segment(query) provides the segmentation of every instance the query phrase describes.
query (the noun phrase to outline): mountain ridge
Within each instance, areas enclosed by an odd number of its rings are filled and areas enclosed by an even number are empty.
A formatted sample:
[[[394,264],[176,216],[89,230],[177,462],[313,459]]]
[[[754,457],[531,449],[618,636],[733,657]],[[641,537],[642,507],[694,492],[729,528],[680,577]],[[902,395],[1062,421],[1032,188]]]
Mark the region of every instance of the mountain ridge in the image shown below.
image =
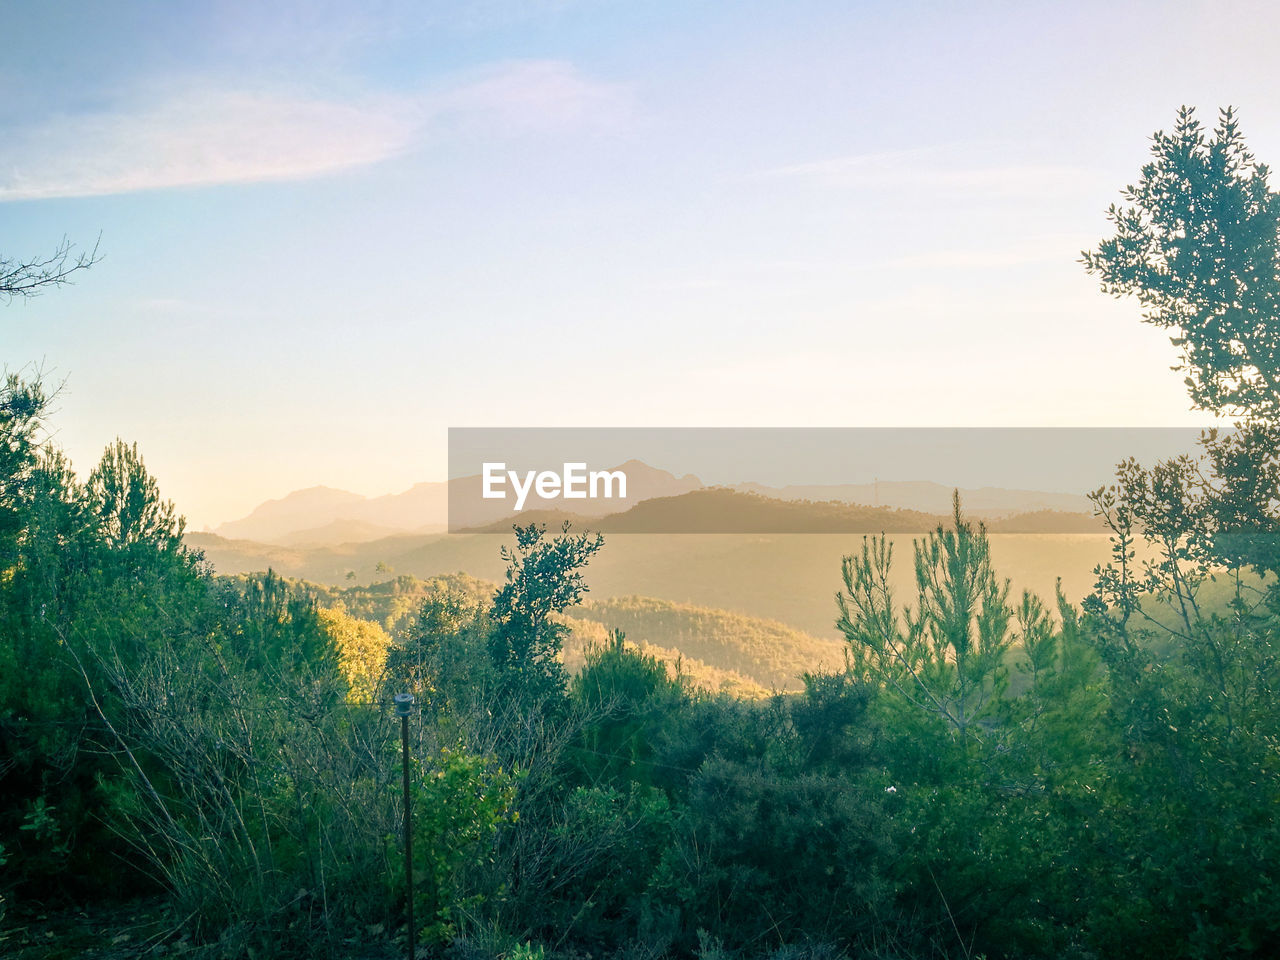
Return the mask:
[[[509,501],[480,498],[480,476],[420,482],[403,491],[371,497],[319,484],[259,503],[247,516],[217,525],[210,532],[225,539],[283,546],[337,546],[399,535],[436,533],[447,529],[502,532],[516,522],[543,522],[555,527],[566,520],[611,532],[698,530],[704,532],[845,532],[862,529],[850,518],[871,511],[899,511],[898,515],[885,514],[897,531],[905,514],[935,517],[950,515],[952,487],[929,480],[885,480],[861,484],[799,484],[775,486],[752,482],[709,486],[693,473],[679,475],[632,458],[611,469],[628,472],[627,498],[575,501],[570,511],[560,499],[542,499],[531,493],[522,512],[513,513]],[[1086,514],[1092,510],[1086,497],[1074,494],[986,486],[959,490],[965,515],[997,529],[1019,515]],[[718,495],[707,491],[731,491],[757,500],[738,502],[735,517],[657,518],[663,510],[670,512],[679,498],[696,494],[705,509]],[[1072,518],[1065,529],[1084,533],[1090,526]],[[764,522],[759,515],[768,511],[775,516],[773,523]],[[619,525],[628,513],[631,526]],[[815,517],[824,512],[827,527]],[[788,524],[776,518],[793,517]],[[1042,522],[1033,529],[1049,529]]]

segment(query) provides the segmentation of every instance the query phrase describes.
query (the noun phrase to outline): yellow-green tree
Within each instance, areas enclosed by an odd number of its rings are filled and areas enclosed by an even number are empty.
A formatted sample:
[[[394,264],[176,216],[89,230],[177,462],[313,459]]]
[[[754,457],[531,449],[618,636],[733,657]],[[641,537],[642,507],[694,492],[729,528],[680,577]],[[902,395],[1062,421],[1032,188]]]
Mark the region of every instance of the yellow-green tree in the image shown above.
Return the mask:
[[[370,702],[376,698],[392,640],[379,624],[352,616],[341,604],[332,608],[322,608],[317,611],[319,622],[331,639],[338,659],[338,667],[349,688],[349,699],[358,702]]]

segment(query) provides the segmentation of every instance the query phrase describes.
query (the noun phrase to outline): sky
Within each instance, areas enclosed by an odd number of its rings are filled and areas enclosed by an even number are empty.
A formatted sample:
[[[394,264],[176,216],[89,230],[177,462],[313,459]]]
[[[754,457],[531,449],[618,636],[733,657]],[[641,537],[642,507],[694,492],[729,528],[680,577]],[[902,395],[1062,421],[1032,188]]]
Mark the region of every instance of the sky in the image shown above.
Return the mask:
[[[449,426],[1182,426],[1209,422],[1190,407],[1167,332],[1141,323],[1138,305],[1105,297],[1077,260],[1109,232],[1104,211],[1144,163],[1153,131],[1170,128],[1180,104],[1196,105],[1207,122],[1230,103],[1258,157],[1280,162],[1280,11],[1267,3],[610,2],[599,0],[131,3],[0,3],[7,35],[0,66],[0,256],[48,254],[64,238],[103,257],[73,285],[0,307],[0,361],[61,386],[51,429],[83,476],[115,437],[137,442],[150,470],[195,530],[240,517],[264,500],[319,483],[374,496],[445,477]]]

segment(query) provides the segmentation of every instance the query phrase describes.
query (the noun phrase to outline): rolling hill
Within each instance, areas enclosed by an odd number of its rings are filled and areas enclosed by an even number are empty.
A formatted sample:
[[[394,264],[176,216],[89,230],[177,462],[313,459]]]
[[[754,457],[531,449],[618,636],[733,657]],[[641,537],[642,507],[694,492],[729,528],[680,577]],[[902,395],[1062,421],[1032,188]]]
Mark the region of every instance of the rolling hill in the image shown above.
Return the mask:
[[[735,484],[733,489],[784,500],[832,501],[944,514],[950,510],[953,487],[930,481],[883,480],[862,484],[791,485],[776,487],[755,483]],[[959,492],[967,515],[985,519],[1048,510],[1072,513],[1091,513],[1091,505],[1086,497],[1076,494],[991,487],[960,488]]]
[[[747,696],[762,696],[776,689],[797,689],[801,672],[840,665],[840,643],[819,639],[779,623],[728,612],[641,596],[609,601],[589,601],[570,610],[562,619],[572,629],[564,648],[564,662],[572,671],[581,667],[587,646],[604,643],[614,627],[623,630],[633,645],[690,678],[693,683],[714,692],[724,691]],[[339,587],[292,579],[292,585],[313,597],[324,608],[340,607],[353,616],[380,624],[393,637],[411,632],[424,601],[450,592],[478,605],[488,604],[497,584],[459,573],[422,580],[408,575],[369,585]]]
[[[860,549],[863,537],[858,534],[798,535],[652,535],[608,534],[605,545],[585,572],[591,600],[637,595],[719,609],[776,621],[819,638],[836,638],[834,594],[841,588],[841,558]],[[187,543],[204,551],[207,560],[222,574],[274,569],[279,574],[336,587],[375,584],[403,575],[424,579],[461,572],[493,583],[503,578],[505,566],[498,551],[514,539],[509,535],[407,535],[334,547],[290,548],[223,539],[211,534],[187,534]],[[1078,601],[1093,587],[1093,566],[1108,559],[1110,545],[1104,533],[993,534],[990,538],[996,572],[1013,579],[1014,594],[1027,587],[1049,600],[1059,579],[1067,596]],[[913,534],[892,534],[896,560],[892,578],[895,589],[904,602],[915,588],[911,564]]]
[[[833,639],[820,639],[779,622],[717,609],[638,596],[588,601],[573,611],[574,618],[596,622],[608,629],[622,629],[628,638],[657,644],[723,670],[749,677],[767,689],[798,689],[800,674],[822,668],[839,669],[843,664],[843,643]]]
[[[650,498],[622,511],[595,518],[559,510],[527,510],[483,526],[457,531],[465,533],[505,533],[515,524],[542,523],[553,529],[566,522],[601,533],[660,534],[832,534],[925,533],[950,522],[950,512],[938,514],[888,507],[876,507],[836,501],[780,500],[760,494],[721,487],[706,487],[679,495]],[[1030,513],[1019,513],[985,521],[989,530],[1009,533],[1102,532],[1102,523],[1091,515],[1045,509]]]

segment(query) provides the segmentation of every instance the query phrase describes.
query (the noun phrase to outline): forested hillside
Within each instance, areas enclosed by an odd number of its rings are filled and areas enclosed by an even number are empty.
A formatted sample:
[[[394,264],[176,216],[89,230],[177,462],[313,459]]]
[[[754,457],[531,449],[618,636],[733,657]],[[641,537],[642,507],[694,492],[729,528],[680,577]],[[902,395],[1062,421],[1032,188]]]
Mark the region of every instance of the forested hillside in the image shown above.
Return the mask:
[[[799,689],[803,673],[837,670],[843,663],[842,645],[834,641],[819,639],[778,623],[724,611],[642,597],[628,597],[588,601],[574,611],[575,616],[614,629],[622,629],[628,637],[643,639],[751,678],[766,689]]]
[[[716,693],[722,689],[741,696],[761,696],[770,691],[800,688],[802,675],[840,661],[840,644],[824,642],[779,624],[727,612],[648,598],[633,597],[614,601],[584,600],[557,618],[568,627],[561,658],[571,674],[578,671],[590,646],[606,643],[612,630],[622,629],[633,646],[681,673],[692,684]],[[497,585],[460,573],[420,580],[407,575],[367,586],[332,587],[299,580],[284,580],[289,590],[314,602],[321,609],[379,625],[389,647],[396,639],[414,635],[423,609],[444,601],[462,600],[483,609]],[[242,589],[257,578],[238,574],[228,579]]]
[[[694,534],[611,534],[610,549],[594,562],[590,598],[600,600],[638,595],[777,621],[811,636],[837,640],[831,602],[840,585],[840,559],[862,542],[859,534],[700,535]],[[406,575],[425,580],[462,571],[490,583],[502,579],[503,567],[499,551],[514,541],[509,526],[506,534],[404,536],[363,543],[307,548],[284,548],[187,533],[183,541],[206,556],[220,572],[230,574],[274,571],[287,577],[341,588],[355,584],[371,585]],[[992,547],[1001,570],[1012,579],[1015,587],[1051,596],[1059,579],[1066,594],[1077,602],[1089,593],[1094,583],[1093,568],[1110,556],[1107,533],[991,533]],[[914,572],[906,565],[893,572],[897,589],[912,589]],[[889,535],[899,551],[909,553],[918,534]]]

